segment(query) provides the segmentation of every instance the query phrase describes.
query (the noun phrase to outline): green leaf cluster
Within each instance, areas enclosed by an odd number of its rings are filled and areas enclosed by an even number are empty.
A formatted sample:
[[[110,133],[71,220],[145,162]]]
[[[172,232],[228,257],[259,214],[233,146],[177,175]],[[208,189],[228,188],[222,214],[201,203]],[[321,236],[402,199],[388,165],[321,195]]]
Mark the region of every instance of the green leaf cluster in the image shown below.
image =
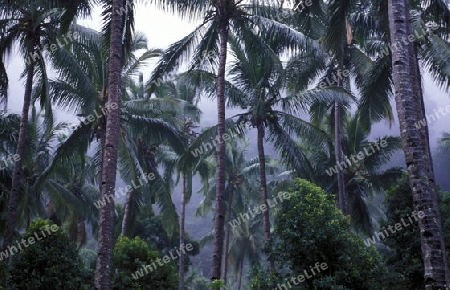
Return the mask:
[[[137,236],[133,239],[122,236],[118,238],[113,251],[113,269],[114,273],[113,282],[113,289],[118,290],[124,289],[139,290],[175,290],[178,286],[178,279],[173,262],[160,266],[155,262],[157,258],[160,258],[160,254],[156,251],[150,250],[146,242]],[[157,267],[146,275],[143,267],[154,262]],[[144,275],[138,279],[134,279],[132,274],[140,270],[144,271]]]
[[[62,229],[49,220],[39,219],[33,220],[27,230],[19,239],[27,240],[37,234],[41,239],[30,245],[12,256],[12,260],[10,272],[10,277],[7,289],[25,289],[36,290],[53,289],[77,290],[90,289],[89,285],[92,285],[92,277],[86,270],[77,250],[76,246],[62,230]],[[56,226],[57,230],[53,231],[49,234],[45,229],[48,228],[54,229]],[[41,233],[43,229],[45,234],[45,238]]]
[[[421,250],[420,232],[418,224],[416,222],[391,235],[389,235],[382,241],[386,248],[379,249],[385,255],[385,262],[393,278],[394,282],[389,285],[389,289],[397,290],[406,289],[416,290],[425,288],[424,274],[424,268]],[[409,223],[407,218],[414,210],[412,192],[410,188],[407,173],[398,182],[398,184],[387,191],[387,195],[385,200],[386,212],[386,219],[379,222],[381,230],[400,222],[402,218]],[[438,191],[438,195],[442,224],[442,230],[445,239],[446,245],[449,245],[450,239],[450,194]]]
[[[296,179],[296,189],[291,191],[290,199],[283,202],[281,211],[276,215],[274,225],[275,237],[278,241],[274,251],[278,261],[280,275],[285,283],[292,277],[297,277],[306,270],[311,276],[310,266],[314,266],[318,262],[327,264],[327,269],[317,274],[296,286],[294,284],[292,289],[371,289],[375,290],[384,289],[384,281],[387,277],[387,270],[384,265],[381,258],[374,248],[369,248],[365,246],[360,236],[351,231],[349,220],[336,208],[333,197],[328,195],[319,187],[305,180]]]

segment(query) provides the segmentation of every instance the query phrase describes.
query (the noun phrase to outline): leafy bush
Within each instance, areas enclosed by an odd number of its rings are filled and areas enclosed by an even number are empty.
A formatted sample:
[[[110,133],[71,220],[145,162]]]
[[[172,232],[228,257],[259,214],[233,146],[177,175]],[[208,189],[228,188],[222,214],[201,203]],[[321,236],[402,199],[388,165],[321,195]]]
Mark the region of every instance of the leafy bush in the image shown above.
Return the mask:
[[[31,223],[27,231],[21,236],[20,241],[30,241],[34,239],[34,243],[29,242],[28,246],[12,256],[12,260],[9,283],[10,289],[21,289],[36,290],[59,289],[71,290],[92,289],[88,286],[93,284],[91,277],[89,277],[79,256],[76,246],[62,230],[55,224],[50,221],[41,219],[37,219]],[[14,242],[12,246],[17,246],[18,242]]]
[[[277,257],[278,270],[282,279],[281,283],[287,284],[291,279],[307,272],[309,276],[300,283],[298,279],[296,284],[290,281],[291,289],[356,289],[360,290],[369,289],[383,290],[383,285],[387,272],[379,255],[373,247],[369,248],[365,246],[361,238],[350,230],[349,220],[337,209],[332,199],[319,187],[305,180],[297,179],[296,183],[297,189],[290,193],[290,199],[283,202],[281,209],[275,217],[274,232],[277,241],[274,251],[271,256]],[[327,264],[313,275],[310,266],[315,266],[318,262]],[[278,287],[272,283],[271,287]],[[256,284],[255,279],[251,284]],[[255,289],[266,289],[264,288],[251,288]]]
[[[156,263],[156,259],[161,258],[158,252],[150,250],[146,242],[138,237],[132,239],[121,236],[118,239],[114,248],[113,255],[114,274],[113,277],[113,289],[122,290],[122,289],[141,290],[149,289],[156,290],[174,290],[178,288],[178,278],[174,267],[173,262],[168,263],[161,266]],[[149,265],[155,261],[156,268],[145,270],[144,266]]]
[[[386,258],[386,263],[389,270],[396,279],[389,285],[389,289],[396,290],[409,289],[413,290],[420,289],[424,289],[424,269],[421,248],[420,235],[418,223],[416,222],[391,235],[389,235],[381,241],[390,249],[382,251]],[[380,221],[380,228],[386,228],[400,222],[403,217],[404,219],[414,211],[412,192],[410,188],[407,174],[406,173],[397,185],[388,190],[385,201],[386,209],[386,220]],[[450,235],[450,194],[438,191],[439,201],[443,232],[445,238],[447,249],[449,249]],[[447,250],[447,256],[450,251]]]

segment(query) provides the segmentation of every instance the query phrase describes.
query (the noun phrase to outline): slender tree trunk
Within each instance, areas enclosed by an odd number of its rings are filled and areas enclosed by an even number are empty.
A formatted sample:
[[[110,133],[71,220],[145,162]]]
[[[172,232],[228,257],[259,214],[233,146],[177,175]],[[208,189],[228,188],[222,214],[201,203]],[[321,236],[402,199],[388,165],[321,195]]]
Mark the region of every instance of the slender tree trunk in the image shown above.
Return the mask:
[[[417,68],[412,62],[417,60],[414,49],[404,43],[404,39],[408,39],[408,36],[412,30],[409,21],[409,9],[406,0],[389,0],[388,5],[389,20],[391,43],[403,43],[398,46],[393,46],[392,53],[393,81],[395,89],[395,97],[403,148],[405,155],[406,164],[408,169],[410,185],[413,192],[414,207],[417,212],[421,211],[425,212],[425,218],[418,219],[424,264],[425,290],[443,289],[450,284],[446,280],[447,267],[445,246],[441,229],[439,208],[437,204],[431,160],[428,156],[429,152],[429,144],[427,144],[423,135],[415,125],[423,113],[423,99],[419,87],[421,81],[418,77]]]
[[[131,209],[133,200],[132,193],[134,192],[128,192],[126,197],[126,201],[124,207],[124,214],[122,222],[121,236],[128,236],[129,232],[129,226],[131,222]]]
[[[77,235],[76,240],[78,249],[79,247],[80,249],[82,245],[85,244],[86,240],[86,232],[85,221],[83,217],[79,216],[77,218]]]
[[[233,186],[230,193],[228,203],[227,213],[226,217],[225,226],[225,238],[224,253],[223,262],[224,260],[223,267],[223,272],[222,276],[224,281],[225,286],[227,282],[228,261],[229,252],[228,254],[231,229],[229,222],[231,220],[232,210],[232,206],[234,191],[235,190],[234,186]]]
[[[341,168],[341,164],[343,164],[342,147],[341,141],[342,139],[341,126],[342,128],[341,119],[340,103],[337,100],[335,103],[335,130],[334,134],[335,140],[335,158],[337,166],[338,193],[339,206],[342,211],[343,215],[348,215],[348,200],[345,189],[345,185],[343,169]]]
[[[244,256],[242,256],[241,259],[240,263],[239,276],[237,288],[239,290],[241,290],[242,280],[243,272],[244,260]],[[244,247],[244,249],[243,253],[245,254],[245,251],[246,247]]]
[[[267,185],[266,177],[265,158],[264,142],[265,130],[264,125],[262,122],[258,124],[257,131],[257,140],[258,154],[259,164],[260,186],[262,203],[266,207],[266,211],[263,211],[263,222],[264,240],[269,251],[269,255],[268,268],[271,274],[274,270],[274,263],[271,257],[272,243],[271,239],[270,226],[270,210],[268,202]]]
[[[5,250],[11,245],[17,216],[17,209],[20,197],[20,190],[22,171],[22,166],[25,150],[27,135],[29,110],[31,105],[31,99],[35,64],[32,59],[28,65],[27,63],[27,77],[25,87],[24,100],[20,122],[20,126],[18,139],[16,153],[19,157],[15,162],[12,177],[12,181],[10,195],[8,203],[6,224],[4,236],[3,249]],[[27,50],[28,55],[33,55],[34,50],[32,44]]]
[[[186,192],[187,188],[186,175],[184,171],[182,174],[182,184],[183,184],[181,200],[181,208],[180,235],[179,237],[180,247],[185,244],[185,240],[184,236],[185,230],[185,223],[186,201]],[[179,290],[184,290],[184,285],[185,273],[184,269],[185,261],[185,255],[183,251],[181,251],[179,259],[179,273],[180,277],[179,286]]]
[[[338,188],[339,202],[340,209],[342,210],[343,215],[348,215],[349,212],[348,207],[348,197],[347,193],[345,189],[345,181],[343,169],[341,168],[341,164],[343,164],[342,139],[341,107],[340,102],[336,101],[335,104],[335,154],[336,163],[338,164],[337,169]],[[347,45],[351,43],[352,39],[351,27],[348,23],[347,19],[345,19],[346,27],[346,35],[347,43],[343,45],[342,51],[346,50]],[[344,69],[342,56],[339,60],[338,67],[338,71],[342,71]],[[337,82],[337,87],[343,87],[343,81],[342,77],[338,77]]]
[[[112,10],[111,27],[108,88],[109,88],[108,100],[111,105],[107,115],[105,139],[105,145],[103,154],[102,175],[102,185],[101,197],[110,201],[100,208],[99,232],[98,237],[98,255],[95,276],[95,287],[99,290],[110,290],[112,251],[114,244],[114,202],[118,147],[118,139],[120,116],[119,117],[120,105],[121,67],[122,46],[122,16],[113,11],[120,11],[123,5],[123,0],[113,0]]]
[[[225,71],[227,51],[228,29],[228,19],[221,21],[219,29],[220,49],[219,64],[217,78],[217,96],[218,118],[218,124],[217,126],[218,134],[217,165],[216,188],[214,237],[214,243],[212,263],[211,281],[220,279],[223,247],[224,227],[224,203],[226,159],[225,143],[224,142],[223,137],[225,133]]]
[[[102,186],[102,181],[103,159],[103,155],[106,142],[105,136],[106,126],[106,114],[99,119],[99,129],[97,129],[97,139],[100,139],[98,169],[98,179],[99,191],[101,194]],[[102,91],[100,103],[100,109],[104,108],[107,101],[108,96],[107,95],[107,88],[103,88]]]

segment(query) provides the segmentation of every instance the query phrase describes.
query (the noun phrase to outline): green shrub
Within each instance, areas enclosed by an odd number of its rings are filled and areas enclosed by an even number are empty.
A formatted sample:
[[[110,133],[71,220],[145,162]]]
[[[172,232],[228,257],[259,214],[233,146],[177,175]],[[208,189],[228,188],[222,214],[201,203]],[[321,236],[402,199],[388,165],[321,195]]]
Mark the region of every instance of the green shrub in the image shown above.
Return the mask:
[[[75,244],[69,238],[58,226],[50,221],[41,219],[34,220],[28,229],[21,237],[19,241],[13,242],[12,246],[18,247],[19,243],[22,243],[22,250],[12,255],[12,259],[9,283],[11,289],[43,290],[54,289],[76,290],[85,289],[91,289],[90,285],[92,281],[88,275],[80,258]],[[23,246],[28,243],[27,247]]]
[[[382,242],[387,248],[382,250],[384,254],[389,271],[395,279],[389,286],[389,289],[396,290],[409,289],[413,290],[424,289],[424,268],[421,249],[420,232],[418,223],[414,222],[401,230],[387,236]],[[380,228],[386,228],[400,222],[402,218],[408,222],[407,218],[414,210],[412,193],[407,174],[406,174],[399,180],[397,185],[388,190],[385,201],[386,209],[386,220],[380,221]],[[450,194],[442,192],[438,190],[439,204],[441,216],[443,232],[447,248],[449,250],[450,236]],[[447,249],[447,258],[450,252]]]
[[[291,279],[307,272],[310,276],[300,283],[297,279],[297,284],[290,282],[292,289],[339,289],[378,290],[383,289],[387,272],[379,255],[373,247],[367,248],[360,237],[351,231],[348,218],[344,217],[336,207],[334,201],[319,187],[305,180],[297,179],[296,183],[297,189],[290,193],[290,199],[283,202],[281,209],[275,217],[274,228],[274,236],[276,243],[272,256],[277,258],[278,271],[280,273],[281,282],[288,286],[287,282]],[[310,266],[314,267],[317,263],[325,263],[323,269],[312,274]],[[254,285],[258,281],[252,281]]]
[[[156,290],[174,290],[178,288],[178,279],[173,262],[167,263],[162,263],[162,267],[155,262],[156,267],[151,269],[147,268],[146,271],[144,267],[149,265],[161,257],[157,251],[150,250],[146,242],[138,237],[132,239],[121,236],[118,239],[114,248],[113,255],[114,274],[113,277],[113,289],[122,290],[122,289],[141,290],[149,289]]]

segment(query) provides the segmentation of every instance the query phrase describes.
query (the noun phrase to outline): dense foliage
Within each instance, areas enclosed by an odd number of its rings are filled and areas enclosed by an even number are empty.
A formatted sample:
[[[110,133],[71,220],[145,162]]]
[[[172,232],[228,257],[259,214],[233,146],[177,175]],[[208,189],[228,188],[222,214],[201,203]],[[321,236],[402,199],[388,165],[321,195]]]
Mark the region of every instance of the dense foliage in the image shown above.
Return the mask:
[[[12,260],[10,272],[9,289],[20,289],[43,290],[51,288],[56,289],[68,289],[70,290],[91,289],[92,275],[90,278],[78,253],[76,246],[62,230],[62,229],[53,223],[47,220],[37,219],[31,223],[27,230],[18,240],[30,241],[34,239],[35,243],[30,243],[28,247],[25,247],[20,251],[12,256]],[[12,246],[17,246],[16,242]]]
[[[389,235],[381,241],[385,247],[380,246],[380,250],[386,258],[386,264],[390,272],[394,279],[393,283],[389,285],[389,289],[401,290],[402,289],[423,289],[425,284],[423,273],[424,269],[420,246],[421,248],[418,223],[414,223],[402,228],[402,230]],[[408,181],[406,174],[399,180],[397,185],[388,190],[385,201],[386,209],[386,218],[380,222],[380,228],[384,229],[401,222],[403,218],[408,225],[410,223],[407,217],[412,215],[413,210],[413,201],[411,197],[412,193]],[[441,216],[443,223],[443,230],[447,246],[450,241],[450,194],[439,191]]]
[[[153,289],[205,290],[210,289],[350,289],[439,290],[450,288],[444,245],[450,250],[450,195],[438,191],[437,183],[449,189],[450,133],[443,133],[437,153],[431,157],[429,131],[450,112],[450,107],[433,108],[423,96],[438,89],[446,93],[450,90],[450,7],[447,0],[307,0],[253,0],[165,0],[145,1],[123,0],[0,0],[0,243],[0,289]],[[148,4],[153,14],[156,9],[196,23],[194,29],[167,47],[151,48],[156,41],[135,30],[137,6]],[[386,229],[415,212],[424,212],[424,222],[413,223],[388,236]],[[20,114],[10,112],[19,103],[9,103],[8,92],[24,89]],[[102,11],[98,31],[79,24],[95,12]],[[381,121],[400,127],[399,136],[386,135],[379,127]],[[19,69],[23,83],[9,83]],[[217,102],[215,111],[210,110],[209,98]],[[190,244],[188,253],[180,249]],[[178,249],[184,254],[170,255]],[[402,148],[404,159],[397,154]]]
[[[360,237],[351,231],[348,218],[344,217],[340,211],[336,209],[334,199],[317,186],[305,180],[297,179],[296,184],[296,189],[288,193],[291,198],[283,203],[281,211],[275,216],[275,233],[279,240],[276,245],[274,255],[279,266],[279,278],[276,283],[286,283],[292,278],[301,275],[310,275],[301,283],[297,282],[298,286],[293,285],[293,289],[304,289],[318,287],[318,289],[383,289],[387,272],[381,258],[374,248],[367,248]],[[317,270],[311,270],[317,263],[327,265]]]
[[[145,266],[150,265],[155,262],[157,258],[162,258],[158,252],[150,250],[146,242],[138,237],[131,239],[127,237],[119,237],[114,248],[113,255],[114,276],[113,277],[113,289],[151,290],[173,290],[177,289],[178,278],[172,261],[162,266],[157,263],[155,268],[145,270]]]

